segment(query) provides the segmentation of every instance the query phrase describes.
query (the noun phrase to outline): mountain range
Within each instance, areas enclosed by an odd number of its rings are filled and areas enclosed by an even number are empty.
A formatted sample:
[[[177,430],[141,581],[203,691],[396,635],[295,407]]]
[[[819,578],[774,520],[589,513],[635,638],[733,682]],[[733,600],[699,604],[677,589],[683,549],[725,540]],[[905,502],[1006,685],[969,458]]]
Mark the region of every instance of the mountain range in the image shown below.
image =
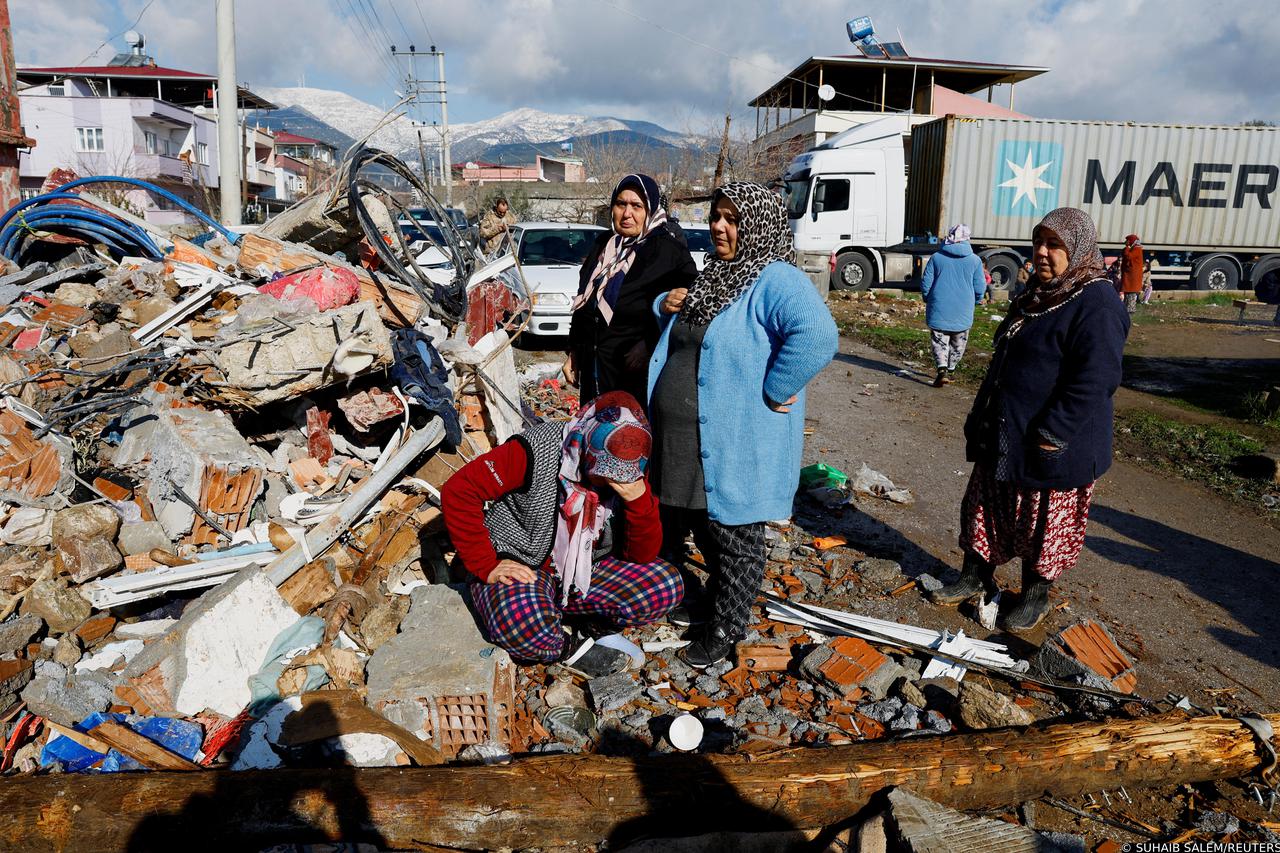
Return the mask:
[[[650,150],[659,160],[674,156],[685,149],[701,147],[706,141],[698,137],[672,132],[654,123],[607,117],[549,113],[530,108],[519,108],[483,121],[450,125],[452,163],[475,161],[517,164],[533,163],[534,154],[563,157],[567,143],[580,153],[585,145],[620,145]],[[342,92],[310,88],[256,88],[257,92],[281,108],[252,114],[250,120],[275,130],[283,129],[335,145],[341,156],[355,141],[368,138],[368,143],[388,151],[408,161],[417,162],[420,129],[428,152],[438,150],[438,139],[432,127],[421,128],[404,116],[388,118],[385,110]]]

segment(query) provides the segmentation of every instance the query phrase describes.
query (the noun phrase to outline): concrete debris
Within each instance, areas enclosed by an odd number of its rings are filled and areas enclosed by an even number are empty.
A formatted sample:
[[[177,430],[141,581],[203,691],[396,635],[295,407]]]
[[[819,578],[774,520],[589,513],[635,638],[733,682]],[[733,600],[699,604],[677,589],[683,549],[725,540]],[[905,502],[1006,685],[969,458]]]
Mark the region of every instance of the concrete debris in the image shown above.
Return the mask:
[[[639,697],[642,691],[641,686],[630,673],[623,672],[611,675],[594,678],[587,682],[587,689],[591,697],[592,704],[598,713],[618,710]]]
[[[982,685],[970,679],[961,685],[958,707],[958,719],[970,729],[977,730],[1029,725],[1035,722],[1035,717],[1008,697]]]
[[[48,578],[35,582],[23,600],[23,612],[43,619],[53,633],[62,634],[70,631],[90,616],[91,610],[89,602],[77,591],[53,579]]]
[[[44,627],[44,622],[41,617],[33,613],[26,614],[12,617],[4,622],[0,622],[0,657],[11,655],[23,650]]]
[[[79,584],[119,569],[123,564],[123,557],[114,543],[120,524],[120,517],[111,507],[100,504],[84,504],[59,511],[53,519],[51,539],[58,556],[73,582]]]

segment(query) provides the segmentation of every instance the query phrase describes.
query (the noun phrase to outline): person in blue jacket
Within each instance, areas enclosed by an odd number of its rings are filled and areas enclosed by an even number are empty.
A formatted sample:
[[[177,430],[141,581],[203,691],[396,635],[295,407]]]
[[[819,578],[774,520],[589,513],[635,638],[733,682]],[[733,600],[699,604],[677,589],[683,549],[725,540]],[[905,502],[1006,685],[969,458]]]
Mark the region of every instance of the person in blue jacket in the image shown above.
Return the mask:
[[[959,542],[965,558],[960,580],[931,594],[936,604],[955,605],[980,594],[995,594],[995,567],[1016,557],[1021,558],[1022,590],[1010,607],[1000,607],[1000,626],[1014,632],[1033,630],[1048,613],[1051,584],[1076,565],[1083,546],[1094,484],[1112,465],[1113,396],[1122,379],[1122,356],[1131,320],[1105,274],[1094,222],[1077,208],[1059,208],[1046,215],[1033,231],[1035,275],[1011,302],[1009,312],[995,333],[992,361],[965,424],[966,456],[974,465],[962,506]]]
[[[733,182],[714,191],[710,224],[714,255],[688,289],[674,289],[654,302],[661,332],[649,369],[650,418],[654,428],[652,476],[663,512],[664,537],[669,551],[681,548],[690,530],[711,574],[710,615],[697,639],[681,653],[687,663],[700,668],[725,660],[744,636],[766,567],[765,521],[790,517],[804,442],[804,386],[835,356],[839,336],[829,311],[809,279],[797,268],[785,208],[780,198],[759,183]],[[689,625],[697,621],[685,606],[668,617],[675,624]]]
[[[975,305],[982,302],[987,287],[982,261],[975,255],[969,242],[971,231],[967,225],[957,224],[950,230],[941,249],[929,258],[921,280],[921,291],[926,307],[926,324],[930,331],[931,345],[937,369],[934,387],[940,387],[950,381],[948,375],[954,373],[966,349],[969,330],[972,326]]]

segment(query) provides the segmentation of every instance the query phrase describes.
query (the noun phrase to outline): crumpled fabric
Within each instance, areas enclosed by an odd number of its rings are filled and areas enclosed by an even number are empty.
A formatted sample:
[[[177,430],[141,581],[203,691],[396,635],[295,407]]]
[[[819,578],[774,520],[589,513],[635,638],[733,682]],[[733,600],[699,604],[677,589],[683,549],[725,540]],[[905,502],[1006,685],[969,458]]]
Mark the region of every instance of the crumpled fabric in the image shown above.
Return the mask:
[[[453,394],[448,385],[448,372],[440,355],[428,337],[415,329],[396,329],[391,335],[394,363],[391,369],[391,377],[405,395],[424,405],[429,411],[439,416],[444,423],[447,439],[455,448],[462,442],[462,428],[453,400]]]
[[[250,694],[249,711],[254,718],[258,717],[281,699],[278,689],[278,682],[290,660],[297,656],[318,647],[323,638],[324,621],[317,617],[303,617],[291,626],[279,633],[268,650],[262,668],[248,679]],[[330,680],[324,666],[314,664],[306,666],[306,677],[301,692],[307,692],[318,689]]]

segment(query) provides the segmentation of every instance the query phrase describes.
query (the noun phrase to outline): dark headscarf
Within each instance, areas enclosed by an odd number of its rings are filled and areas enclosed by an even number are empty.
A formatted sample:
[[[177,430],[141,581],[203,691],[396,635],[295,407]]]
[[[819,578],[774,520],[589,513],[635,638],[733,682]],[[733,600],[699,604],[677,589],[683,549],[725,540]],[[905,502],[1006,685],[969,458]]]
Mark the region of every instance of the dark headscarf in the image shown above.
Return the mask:
[[[1011,314],[1032,315],[1058,307],[1086,284],[1105,275],[1103,259],[1097,244],[1097,231],[1094,222],[1085,211],[1069,207],[1062,207],[1049,212],[1033,230],[1033,240],[1042,229],[1052,231],[1064,244],[1068,257],[1068,266],[1064,272],[1048,282],[1041,282],[1033,273],[1022,293],[1012,300]]]
[[[711,200],[712,211],[721,198],[728,199],[738,211],[738,235],[735,258],[725,262],[709,252],[705,267],[692,284],[678,318],[693,326],[707,326],[718,314],[735,301],[754,283],[766,266],[774,261],[796,262],[785,207],[779,196],[761,184],[749,182],[733,182],[716,189]]]
[[[645,205],[646,219],[642,232],[637,237],[626,237],[615,232],[606,244],[585,287],[577,296],[572,307],[575,312],[594,297],[607,324],[611,322],[615,304],[626,276],[634,262],[636,249],[665,224],[667,220],[657,183],[651,176],[637,173],[625,176],[616,184],[610,199],[610,208],[622,192],[629,189],[635,191]]]

